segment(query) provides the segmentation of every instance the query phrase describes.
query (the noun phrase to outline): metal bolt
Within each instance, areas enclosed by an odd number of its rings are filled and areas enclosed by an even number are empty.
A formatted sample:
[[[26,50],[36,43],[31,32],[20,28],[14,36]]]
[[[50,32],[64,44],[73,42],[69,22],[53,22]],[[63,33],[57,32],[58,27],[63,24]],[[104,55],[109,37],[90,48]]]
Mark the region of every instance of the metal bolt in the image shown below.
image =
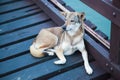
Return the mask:
[[[104,64],[106,65],[107,68],[109,64],[108,63]]]
[[[115,17],[116,17],[116,13],[114,12],[111,14]]]
[[[110,71],[113,71],[113,68],[111,66]]]

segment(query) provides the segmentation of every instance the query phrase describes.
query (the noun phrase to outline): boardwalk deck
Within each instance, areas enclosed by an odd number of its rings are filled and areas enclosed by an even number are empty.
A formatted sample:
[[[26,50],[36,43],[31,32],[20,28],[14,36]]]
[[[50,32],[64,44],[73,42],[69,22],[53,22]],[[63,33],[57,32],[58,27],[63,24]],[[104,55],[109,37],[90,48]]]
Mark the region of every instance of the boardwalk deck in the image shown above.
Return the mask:
[[[90,76],[86,74],[84,69],[83,62],[80,52],[76,52],[74,55],[70,56],[67,57],[67,63],[64,65],[57,65],[53,64],[53,61],[57,59],[54,55],[54,57],[45,56],[44,58],[35,58],[31,56],[29,51],[29,47],[32,43],[33,40],[36,36],[40,30],[40,29],[45,28],[57,26],[57,25],[54,21],[53,22],[49,16],[45,14],[45,12],[40,9],[37,5],[30,1],[26,0],[0,0],[0,6],[1,4],[0,11],[0,80],[33,80],[31,79],[40,80],[47,80],[45,79],[55,80],[99,80],[97,79],[101,80],[110,78],[111,76],[103,70],[102,70],[95,60],[90,56],[89,58],[90,64],[92,67],[94,71],[93,75],[90,75]],[[63,4],[64,4],[64,2],[60,2]]]

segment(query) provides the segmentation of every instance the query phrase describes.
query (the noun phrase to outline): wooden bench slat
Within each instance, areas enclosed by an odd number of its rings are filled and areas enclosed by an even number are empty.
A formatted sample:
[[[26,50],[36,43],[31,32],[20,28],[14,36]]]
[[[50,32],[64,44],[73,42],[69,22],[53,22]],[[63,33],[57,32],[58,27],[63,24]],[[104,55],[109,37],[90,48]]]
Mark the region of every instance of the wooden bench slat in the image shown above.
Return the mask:
[[[40,9],[36,9],[34,8],[38,8],[35,6],[29,6],[31,7],[24,8],[20,10],[18,10],[8,13],[0,15],[0,23],[10,20],[24,16],[31,14],[35,12],[40,11]],[[31,9],[35,9],[35,10],[33,10]],[[32,10],[32,11],[28,11],[30,10]],[[16,16],[16,14],[17,14],[17,15]]]
[[[8,23],[21,19],[31,16],[37,14],[41,13],[43,11],[36,10],[34,11],[33,12],[33,13],[26,15],[16,18],[9,20],[1,22],[0,21],[0,25]]]
[[[6,4],[14,2],[17,2],[14,0],[0,0],[0,6],[2,4]],[[17,0],[20,1],[22,0]]]
[[[56,60],[58,60],[56,58],[51,60],[49,60],[45,62],[35,65],[25,69],[12,74],[10,74],[0,79],[4,80],[8,80],[9,79],[10,80],[17,79],[21,78],[19,79],[24,80],[32,79],[44,76],[48,74],[51,74],[51,76],[53,72],[60,73],[58,72],[62,71],[62,69],[72,66],[76,64],[82,64],[83,62],[81,55],[77,54],[72,56],[67,57],[67,61],[68,60],[66,64],[64,65],[56,65],[52,63]],[[26,61],[25,57],[24,59],[23,57],[24,60],[22,61]],[[21,64],[20,61],[17,63]],[[10,66],[13,67],[13,66],[14,65]],[[48,76],[44,77],[47,78],[47,77]]]
[[[38,24],[43,21],[50,19],[48,16],[43,13],[39,13],[32,16],[29,16],[25,18],[21,19],[8,23],[5,24],[0,26],[0,34],[4,34],[10,32],[12,32],[18,30],[22,28],[29,27],[29,26]],[[42,16],[42,17],[41,18],[41,16]]]
[[[29,39],[30,40],[22,41],[22,42],[18,42],[18,43],[14,44],[13,45],[7,46],[6,47],[0,48],[0,59],[1,61],[7,58],[21,53],[27,51],[29,49],[29,47],[32,43],[33,42],[33,39]],[[31,32],[33,30],[33,33],[30,33],[29,37],[31,35],[32,36],[32,35],[35,35],[36,36],[39,32],[42,27],[44,26],[44,27],[51,27],[51,26],[54,26],[55,24],[54,25],[52,21],[48,21],[48,22],[42,24],[39,24],[40,25],[34,26],[31,28]],[[23,34],[23,37],[25,35],[27,37],[25,34]],[[35,32],[34,30],[36,30]],[[15,37],[15,36],[12,36]],[[29,31],[29,29],[28,30]],[[11,38],[11,39],[13,39]],[[48,26],[49,25],[49,26]],[[23,30],[24,31],[24,30]],[[26,30],[27,31],[27,30]],[[21,32],[21,31],[20,31]],[[27,32],[26,32],[27,33]],[[22,38],[21,38],[22,39]],[[3,41],[4,41],[4,40]]]
[[[25,68],[33,66],[34,64],[39,62],[40,63],[41,63],[47,60],[51,59],[51,57],[38,58],[34,58],[33,55],[32,57],[30,53],[27,53],[27,54],[17,57],[14,58],[7,61],[1,62],[0,65],[0,76],[4,76],[9,74],[12,73],[19,71],[23,69],[24,71]]]
[[[105,71],[101,69],[97,63],[98,62],[93,62],[91,63],[90,64],[94,71],[95,72],[91,75],[90,76],[86,74],[85,70],[83,65],[74,69],[68,71],[59,75],[57,75],[49,79],[50,80],[93,80],[91,79],[102,75],[106,73]]]
[[[6,12],[8,12],[12,10],[17,10],[15,9],[21,8],[27,6],[32,6],[34,4],[27,1],[22,0],[24,1],[20,1],[10,4],[6,5],[2,5],[0,8],[0,14],[2,14]]]
[[[7,57],[9,61],[9,57],[14,56],[21,54],[23,53],[21,52],[25,52],[29,50],[29,48],[33,41],[33,38],[19,43],[17,43],[13,45],[8,46],[0,49],[0,61],[3,61],[7,59]]]
[[[6,45],[7,45],[7,46],[12,44],[17,43],[21,40],[27,39],[29,37],[37,35],[39,33],[40,29],[44,28],[42,27],[46,28],[57,25],[55,24],[51,21],[50,22],[46,23],[48,22],[38,25],[36,25],[36,26],[25,29],[20,30],[12,33],[1,36],[0,37],[0,44],[2,47]]]
[[[3,3],[8,2],[13,0],[0,0],[0,3]]]

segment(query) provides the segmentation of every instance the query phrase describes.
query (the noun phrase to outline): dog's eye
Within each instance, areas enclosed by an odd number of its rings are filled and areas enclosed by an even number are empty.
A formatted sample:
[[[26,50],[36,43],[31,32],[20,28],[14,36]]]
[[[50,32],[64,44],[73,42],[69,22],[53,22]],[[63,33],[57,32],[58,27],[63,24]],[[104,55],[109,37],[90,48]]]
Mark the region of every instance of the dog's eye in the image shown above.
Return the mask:
[[[71,22],[74,22],[74,20],[71,20]]]

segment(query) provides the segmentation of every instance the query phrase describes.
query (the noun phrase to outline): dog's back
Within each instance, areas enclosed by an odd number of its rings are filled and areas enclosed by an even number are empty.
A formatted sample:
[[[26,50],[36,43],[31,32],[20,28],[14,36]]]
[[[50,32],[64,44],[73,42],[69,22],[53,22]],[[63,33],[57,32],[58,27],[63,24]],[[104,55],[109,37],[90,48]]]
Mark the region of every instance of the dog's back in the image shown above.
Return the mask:
[[[63,29],[60,27],[54,27],[46,29],[47,30],[54,34],[55,35],[59,38],[63,32]]]

